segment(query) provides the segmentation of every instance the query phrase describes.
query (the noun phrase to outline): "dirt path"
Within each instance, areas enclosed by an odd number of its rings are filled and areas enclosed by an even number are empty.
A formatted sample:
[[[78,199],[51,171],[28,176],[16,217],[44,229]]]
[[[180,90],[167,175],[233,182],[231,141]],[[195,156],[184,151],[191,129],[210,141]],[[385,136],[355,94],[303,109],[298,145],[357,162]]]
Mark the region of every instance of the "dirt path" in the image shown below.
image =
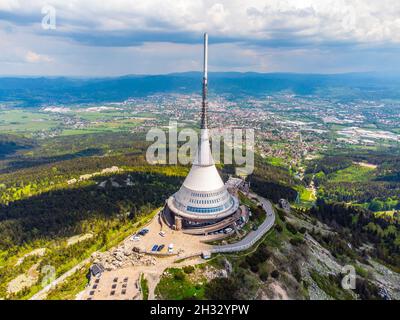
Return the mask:
[[[48,285],[46,286],[40,291],[31,297],[29,300],[42,300],[46,298],[47,294],[51,289],[55,288],[58,284],[62,283],[65,279],[74,274],[75,272],[86,264],[90,262],[90,258],[87,258],[63,274]]]
[[[144,275],[148,282],[149,295],[148,298],[150,300],[155,300],[155,290],[158,283],[164,270],[160,271],[162,272],[152,272],[144,273]]]

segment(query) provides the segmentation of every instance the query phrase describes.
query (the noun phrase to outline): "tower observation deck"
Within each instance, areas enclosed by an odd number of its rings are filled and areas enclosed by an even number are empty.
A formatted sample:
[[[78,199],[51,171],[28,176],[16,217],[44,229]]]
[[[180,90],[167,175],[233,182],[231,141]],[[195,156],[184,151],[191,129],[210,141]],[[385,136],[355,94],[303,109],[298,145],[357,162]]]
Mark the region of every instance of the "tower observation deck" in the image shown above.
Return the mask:
[[[196,155],[191,169],[179,190],[169,198],[167,200],[163,211],[164,215],[178,231],[183,228],[193,228],[220,222],[225,218],[232,215],[238,210],[239,202],[235,196],[229,193],[216,168],[212,157],[209,139],[209,133],[207,117],[207,94],[208,76],[207,72],[208,56],[208,36],[206,32],[204,35],[204,53],[203,76],[202,94],[201,125],[200,139]]]

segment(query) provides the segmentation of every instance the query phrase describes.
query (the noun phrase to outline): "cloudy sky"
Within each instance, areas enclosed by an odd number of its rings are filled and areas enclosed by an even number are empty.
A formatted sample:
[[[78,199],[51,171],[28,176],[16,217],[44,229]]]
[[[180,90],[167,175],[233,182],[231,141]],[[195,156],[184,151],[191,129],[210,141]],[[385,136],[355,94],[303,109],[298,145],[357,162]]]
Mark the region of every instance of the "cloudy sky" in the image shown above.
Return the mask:
[[[129,74],[153,74],[199,70],[201,66],[202,33],[208,31],[210,39],[210,71],[298,72],[329,73],[372,71],[400,73],[400,0],[281,0],[140,0],[0,0],[0,75],[58,75],[111,76]],[[47,28],[52,21],[46,13],[52,13],[52,7],[55,11],[55,28]]]

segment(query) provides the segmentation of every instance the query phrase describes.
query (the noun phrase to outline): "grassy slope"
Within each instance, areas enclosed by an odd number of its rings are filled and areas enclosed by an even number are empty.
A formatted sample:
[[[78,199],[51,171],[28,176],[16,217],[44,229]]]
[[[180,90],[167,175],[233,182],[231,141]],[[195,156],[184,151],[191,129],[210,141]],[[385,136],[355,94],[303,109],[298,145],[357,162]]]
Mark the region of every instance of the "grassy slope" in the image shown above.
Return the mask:
[[[329,180],[332,182],[366,182],[370,180],[374,177],[374,173],[376,169],[355,164],[354,164],[342,170],[339,170],[334,173],[330,175]]]
[[[170,268],[166,270],[167,274],[162,277],[159,283],[156,288],[156,292],[157,296],[161,299],[172,300],[195,299],[204,299],[204,289],[205,279],[195,281],[187,274],[181,269],[177,268]]]

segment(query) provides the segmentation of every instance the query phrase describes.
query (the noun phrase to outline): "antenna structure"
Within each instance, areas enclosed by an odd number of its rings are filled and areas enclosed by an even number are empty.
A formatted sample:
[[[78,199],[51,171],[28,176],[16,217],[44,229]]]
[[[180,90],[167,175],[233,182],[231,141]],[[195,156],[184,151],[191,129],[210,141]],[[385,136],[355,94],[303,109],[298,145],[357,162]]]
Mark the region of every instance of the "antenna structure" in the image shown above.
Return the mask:
[[[201,129],[207,129],[207,95],[208,69],[208,35],[206,32],[204,35],[204,53],[203,70],[203,74],[202,95],[202,105],[201,124]]]

